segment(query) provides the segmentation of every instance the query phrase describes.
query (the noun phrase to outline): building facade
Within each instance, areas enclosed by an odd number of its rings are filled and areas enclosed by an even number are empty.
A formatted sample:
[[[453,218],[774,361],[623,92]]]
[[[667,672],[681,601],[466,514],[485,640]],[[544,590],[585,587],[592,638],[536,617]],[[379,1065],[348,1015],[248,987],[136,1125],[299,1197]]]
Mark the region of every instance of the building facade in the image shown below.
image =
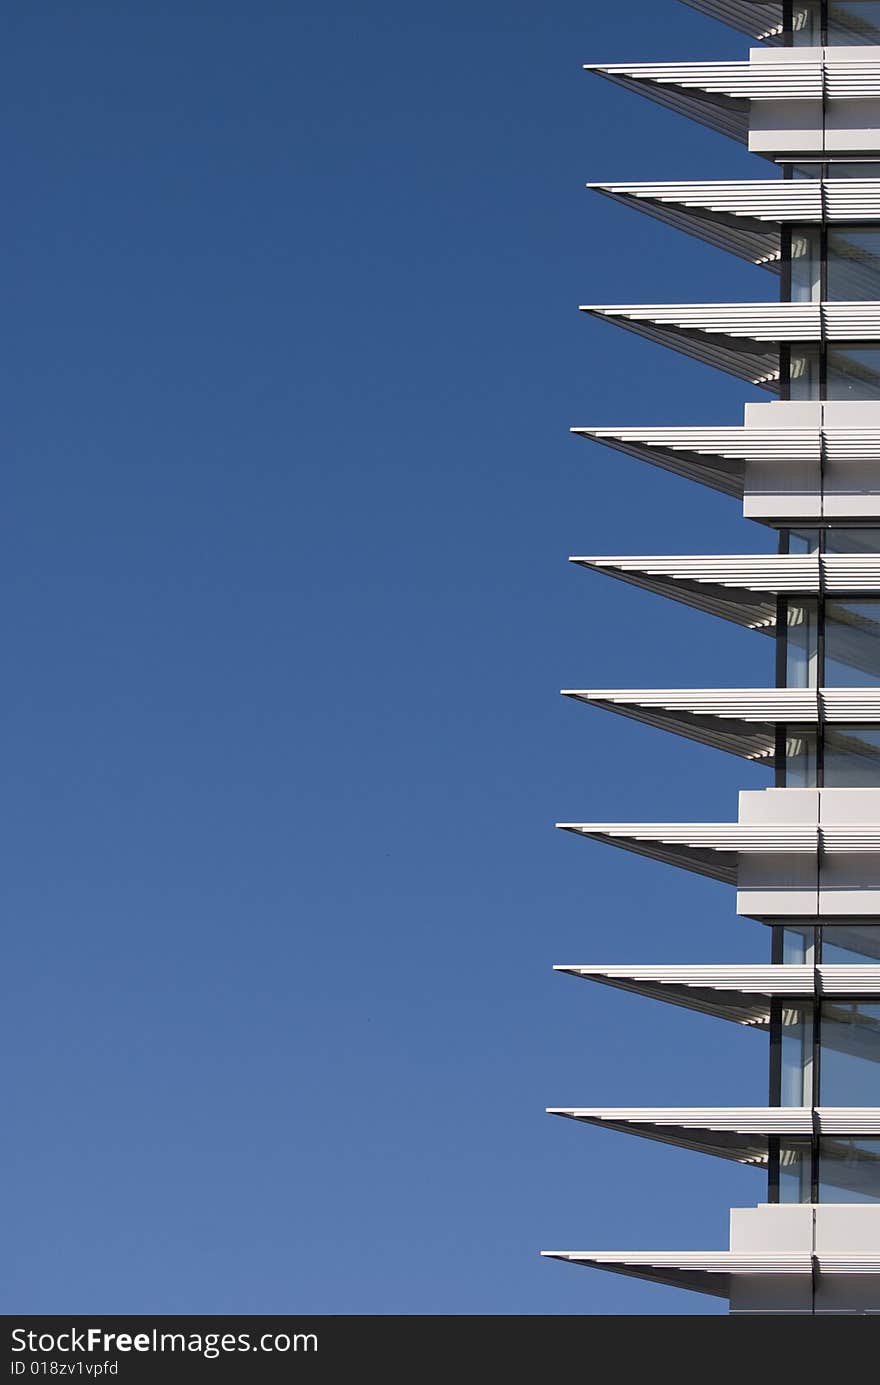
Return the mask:
[[[779,282],[764,302],[590,306],[584,311],[734,375],[772,398],[746,406],[743,426],[584,427],[573,432],[742,501],[743,515],[767,527],[768,555],[577,557],[575,563],[736,623],[775,643],[776,687],[764,689],[573,689],[566,696],[772,767],[774,787],[740,793],[737,821],[723,823],[561,823],[563,830],[728,883],[736,892],[736,912],[767,927],[767,964],[729,966],[564,966],[558,970],[763,1031],[770,1051],[767,1105],[734,1109],[565,1108],[554,1114],[756,1166],[766,1179],[766,1201],[731,1211],[729,1248],[704,1251],[547,1251],[548,1256],[727,1298],[732,1313],[880,1313],[880,0],[683,0],[761,43],[744,61],[604,65],[589,70],[743,143],[765,161],[755,180],[597,184],[596,191],[762,267]]]

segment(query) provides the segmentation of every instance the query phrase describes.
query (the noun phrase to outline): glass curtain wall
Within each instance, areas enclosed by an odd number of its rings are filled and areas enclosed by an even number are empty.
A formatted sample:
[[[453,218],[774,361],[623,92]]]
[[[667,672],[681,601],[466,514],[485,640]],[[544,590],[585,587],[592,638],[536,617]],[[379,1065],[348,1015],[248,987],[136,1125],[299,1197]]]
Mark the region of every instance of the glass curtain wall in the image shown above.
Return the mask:
[[[782,232],[782,300],[801,303],[828,301],[880,301],[880,228],[836,225],[797,227]],[[781,347],[780,388],[782,397],[797,400],[880,400],[880,346],[844,342],[831,345]],[[880,0],[783,0],[783,32],[785,44],[801,47],[880,45]],[[880,179],[880,163],[875,159],[833,162],[806,162],[784,166],[786,177]]]
[[[786,0],[785,9],[786,13],[785,40],[789,46],[814,47],[824,45],[838,46],[880,45],[880,0]]]
[[[780,598],[777,625],[779,686],[802,689],[880,687],[880,598],[821,596],[806,598]],[[776,733],[777,787],[880,787],[880,727],[870,724],[840,724],[821,719],[818,724],[780,726]],[[782,531],[781,550],[791,554],[880,554],[880,527],[856,526]]]
[[[812,1107],[880,1106],[880,1001],[854,998],[833,998],[793,1005],[775,1001],[771,1009],[771,1105]],[[769,1151],[769,1195],[772,1202],[880,1202],[880,1138],[817,1135],[809,1138],[771,1140]],[[800,965],[880,965],[880,924],[842,920],[831,925],[795,924],[774,928],[773,956],[775,962]]]
[[[831,923],[803,920],[772,927],[772,962],[805,967],[814,974],[803,1000],[772,1000],[769,1008],[771,1105],[814,1109],[818,1107],[880,1107],[880,1000],[859,994],[858,972],[861,967],[880,967],[880,922],[840,918]],[[880,601],[857,593],[827,595],[821,590],[815,597],[779,597],[776,628],[777,686],[803,689],[880,687]],[[836,224],[783,227],[780,260],[782,301],[797,303],[880,301],[880,224]],[[829,1136],[815,1131],[812,1137],[770,1138],[768,1150],[769,1200],[787,1202],[880,1202],[880,1137]],[[779,726],[776,738],[777,785],[789,787],[880,787],[880,726],[827,722],[822,708],[817,724]],[[793,400],[880,400],[880,343],[824,343],[780,348],[780,395]],[[784,0],[784,42],[797,47],[880,45],[880,0]],[[782,530],[781,554],[880,554],[880,525],[844,526]],[[782,167],[785,178],[880,179],[880,159],[857,157],[848,161],[807,161]],[[818,983],[818,967],[846,966],[851,995],[828,996]]]
[[[826,227],[795,227],[783,233],[782,280],[782,300],[798,303],[880,301],[880,227],[831,225]],[[835,343],[824,345],[797,345],[781,350],[782,391],[792,400],[880,400],[880,345]],[[863,164],[861,177],[880,176],[880,164]]]

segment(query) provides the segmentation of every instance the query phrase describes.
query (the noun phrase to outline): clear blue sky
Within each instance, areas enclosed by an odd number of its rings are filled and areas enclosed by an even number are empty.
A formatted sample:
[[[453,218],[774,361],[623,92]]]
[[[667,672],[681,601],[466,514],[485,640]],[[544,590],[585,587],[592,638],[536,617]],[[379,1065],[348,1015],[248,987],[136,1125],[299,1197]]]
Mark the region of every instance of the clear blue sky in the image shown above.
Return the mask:
[[[3,1312],[663,1313],[720,1311],[716,1301],[539,1260],[539,1248],[725,1247],[727,1208],[763,1199],[762,1175],[689,1153],[550,1119],[545,1105],[762,1103],[767,1043],[734,1027],[551,974],[553,962],[766,960],[768,933],[736,915],[726,887],[553,832],[555,819],[734,819],[737,787],[765,785],[764,772],[717,753],[561,700],[559,687],[770,684],[770,642],[566,565],[568,553],[761,551],[772,536],[741,519],[737,503],[568,437],[569,425],[739,423],[745,387],[577,313],[577,303],[773,298],[774,278],[583,191],[587,179],[761,177],[766,167],[730,142],[580,72],[583,61],[744,57],[748,43],[672,1],[418,4],[251,0],[36,0],[6,13],[2,65],[4,451],[0,561],[3,619],[3,1080],[8,1121],[3,1158]]]

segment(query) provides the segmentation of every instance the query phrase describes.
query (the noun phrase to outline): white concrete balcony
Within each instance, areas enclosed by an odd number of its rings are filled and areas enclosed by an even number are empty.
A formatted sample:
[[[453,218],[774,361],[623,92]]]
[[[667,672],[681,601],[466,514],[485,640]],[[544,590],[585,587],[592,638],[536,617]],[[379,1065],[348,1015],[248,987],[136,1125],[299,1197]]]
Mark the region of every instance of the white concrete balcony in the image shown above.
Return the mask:
[[[745,517],[795,525],[818,519],[839,522],[880,519],[880,401],[775,402],[746,404],[744,426],[574,427],[571,434],[742,501]]]
[[[690,1251],[637,1251],[555,1250],[541,1252],[545,1257],[729,1299],[731,1313],[823,1315],[827,1314],[876,1313],[880,1288],[880,1209],[877,1205],[807,1204],[762,1204],[754,1208],[730,1209],[730,1250]]]
[[[557,828],[584,839],[611,845],[736,887],[737,913],[770,922],[793,918],[822,920],[871,919],[880,913],[880,788],[773,788],[740,792],[738,823],[558,822]]]
[[[610,845],[735,886],[739,883],[741,860],[747,857],[800,857],[806,865],[816,860],[820,846],[827,852],[867,852],[880,855],[880,823],[875,827],[858,825],[842,841],[840,828],[827,830],[820,839],[818,825],[803,823],[760,825],[745,823],[572,823],[556,823],[559,829],[584,838]]]
[[[750,150],[777,159],[835,154],[875,154],[880,151],[880,46],[816,48],[752,49],[748,61],[587,64],[586,69],[747,145]]]

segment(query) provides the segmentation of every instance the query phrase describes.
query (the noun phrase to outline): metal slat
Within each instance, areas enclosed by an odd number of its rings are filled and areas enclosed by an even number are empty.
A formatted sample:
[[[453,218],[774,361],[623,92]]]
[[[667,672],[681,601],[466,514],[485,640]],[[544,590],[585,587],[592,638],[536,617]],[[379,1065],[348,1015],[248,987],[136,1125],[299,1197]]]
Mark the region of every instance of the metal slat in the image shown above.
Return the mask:
[[[681,0],[684,4],[753,38],[771,45],[780,45],[782,41],[783,19],[783,7],[779,0],[769,0],[765,4],[758,0]]]
[[[756,265],[778,272],[781,259],[781,226],[792,224],[819,224],[823,219],[829,222],[871,223],[880,219],[880,178],[816,180],[812,179],[693,182],[590,183],[588,188],[626,206],[640,211]]]
[[[788,303],[722,304],[582,305],[580,311],[628,330],[770,392],[777,392],[780,372],[779,342],[819,342],[825,321],[827,335],[836,339],[872,340],[880,337],[880,304],[832,304],[834,311],[823,318],[823,305]]]
[[[557,823],[556,827],[582,836],[617,843],[631,842],[733,854],[814,854],[817,850],[820,831],[827,849],[838,853],[862,850],[880,852],[880,826],[839,824],[820,828],[817,824],[798,823],[772,825],[741,823],[630,823]]]
[[[880,965],[837,965],[815,967],[808,965],[685,965],[613,966],[557,965],[553,970],[734,1023],[758,1031],[769,1029],[771,999],[780,997],[789,999],[822,997],[871,998],[880,995]]]
[[[650,98],[654,101],[741,142],[748,143],[751,102],[813,103],[870,100],[880,98],[880,62],[867,58],[846,59],[831,56],[823,60],[804,57],[802,61],[705,62],[620,64],[587,64],[585,69]]]
[[[563,695],[575,701],[615,713],[656,728],[770,766],[775,764],[776,727],[781,724],[817,724],[821,713],[827,724],[862,724],[880,726],[880,688],[842,689],[755,689],[563,690]],[[870,751],[855,735],[848,737],[852,750]]]
[[[812,463],[819,461],[824,451],[826,459],[835,461],[880,460],[880,428],[851,429],[831,428],[796,429],[792,428],[765,429],[741,427],[679,427],[619,428],[575,427],[569,430],[574,434],[608,446],[615,446],[636,456],[649,452],[688,453],[732,463],[769,460],[776,462]]]
[[[826,330],[850,336],[855,332],[867,335],[880,335],[880,303],[775,303],[746,303],[617,305],[581,305],[581,312],[608,320],[619,320],[629,325],[726,337],[748,349],[754,344],[789,342],[818,342],[821,338],[824,312]]]
[[[740,500],[745,499],[748,464],[789,463],[815,467],[813,488],[819,490],[818,466],[823,453],[827,463],[880,462],[880,429],[826,428],[798,429],[720,428],[621,428],[572,427],[571,434],[604,446],[672,474]],[[759,488],[761,471],[751,475],[750,489]],[[880,479],[876,491],[880,496]]]
[[[571,557],[570,562],[723,618],[750,629],[772,633],[776,619],[775,595],[816,594],[820,588],[820,571],[824,590],[831,595],[869,595],[880,591],[880,554],[824,555],[821,559],[815,555],[766,555],[659,557]]]
[[[636,86],[665,88],[674,87],[683,93],[691,91],[710,97],[723,97],[730,101],[771,100],[823,100],[823,64],[821,60],[806,59],[802,61],[677,62],[628,64],[586,64],[584,69],[613,80]],[[839,95],[876,94],[880,89],[880,64],[870,61],[825,60],[826,83],[835,85]]]
[[[666,732],[772,767],[775,763],[776,724],[786,722],[816,723],[818,719],[818,698],[815,691],[783,690],[781,694],[772,690],[563,690],[563,695],[579,702],[618,714]],[[875,715],[880,722],[880,703],[878,699]]]

